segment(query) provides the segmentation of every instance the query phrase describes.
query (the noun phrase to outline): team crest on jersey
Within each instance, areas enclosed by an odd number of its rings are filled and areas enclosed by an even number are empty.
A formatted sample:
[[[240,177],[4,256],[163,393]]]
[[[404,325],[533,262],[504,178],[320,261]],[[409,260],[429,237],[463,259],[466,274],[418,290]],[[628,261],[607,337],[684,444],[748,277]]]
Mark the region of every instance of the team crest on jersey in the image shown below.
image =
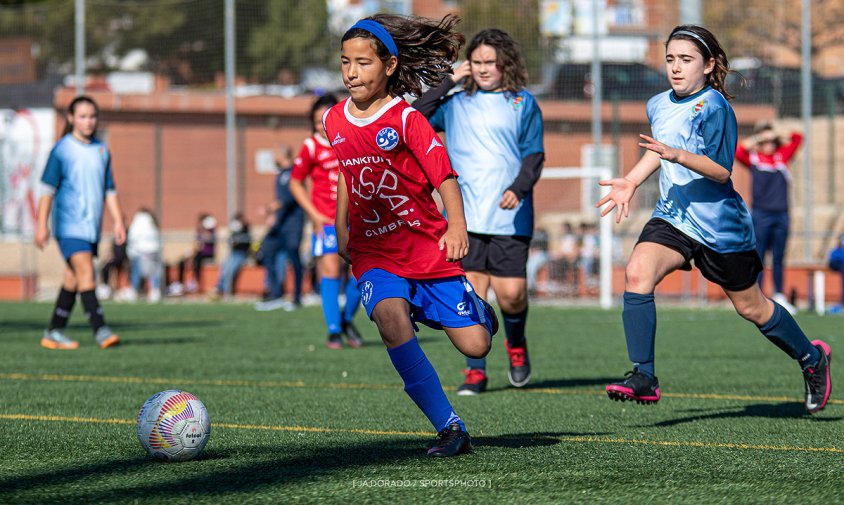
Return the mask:
[[[522,107],[523,103],[523,97],[519,95],[515,95],[510,99],[510,103],[514,110],[518,110]]]
[[[701,98],[701,101],[695,104],[693,108],[692,116],[691,117],[693,118],[697,116],[701,111],[703,108],[705,104],[705,100]]]
[[[364,305],[368,304],[372,296],[373,292],[373,285],[371,281],[366,281],[360,286],[361,298]]]
[[[397,131],[391,127],[387,127],[380,130],[376,136],[376,143],[381,150],[389,151],[393,149],[398,145],[399,139]]]

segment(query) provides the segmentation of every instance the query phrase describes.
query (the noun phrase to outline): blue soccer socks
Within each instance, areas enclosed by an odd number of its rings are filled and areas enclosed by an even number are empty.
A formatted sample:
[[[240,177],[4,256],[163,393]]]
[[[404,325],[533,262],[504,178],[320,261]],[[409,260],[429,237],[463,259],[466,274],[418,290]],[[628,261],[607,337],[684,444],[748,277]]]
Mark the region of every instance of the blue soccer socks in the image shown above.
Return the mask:
[[[653,294],[639,294],[625,291],[623,297],[624,303],[622,317],[623,325],[628,348],[629,359],[633,362],[634,368],[651,378],[655,378],[654,359],[654,352],[656,329],[656,310]]]
[[[356,279],[352,276],[349,276],[346,283],[345,291],[346,301],[343,313],[343,322],[349,323],[353,321],[355,315],[360,305],[361,297],[360,291],[358,287]]]
[[[341,318],[338,298],[340,289],[340,278],[322,278],[320,284],[321,303],[325,320],[329,334],[337,334],[341,332]]]
[[[767,338],[799,363],[803,370],[816,364],[820,359],[820,352],[809,340],[791,315],[777,303],[773,303],[774,307],[773,315],[766,324],[758,328]]]
[[[457,422],[465,431],[465,425],[455,413],[444,392],[437,374],[433,367],[421,348],[415,335],[411,340],[397,347],[387,350],[392,363],[404,382],[406,392],[427,417],[437,432],[447,428],[451,424]]]

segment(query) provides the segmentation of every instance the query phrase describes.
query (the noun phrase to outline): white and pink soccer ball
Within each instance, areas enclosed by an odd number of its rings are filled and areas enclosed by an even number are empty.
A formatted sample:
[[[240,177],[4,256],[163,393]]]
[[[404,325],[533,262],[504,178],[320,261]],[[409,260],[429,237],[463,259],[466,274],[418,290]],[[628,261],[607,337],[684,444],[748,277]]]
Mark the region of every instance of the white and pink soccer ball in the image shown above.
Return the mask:
[[[167,390],[155,394],[144,403],[137,417],[137,435],[142,447],[155,459],[167,461],[186,461],[194,458],[202,451],[210,436],[210,419],[204,404],[195,396],[185,391],[177,390]]]

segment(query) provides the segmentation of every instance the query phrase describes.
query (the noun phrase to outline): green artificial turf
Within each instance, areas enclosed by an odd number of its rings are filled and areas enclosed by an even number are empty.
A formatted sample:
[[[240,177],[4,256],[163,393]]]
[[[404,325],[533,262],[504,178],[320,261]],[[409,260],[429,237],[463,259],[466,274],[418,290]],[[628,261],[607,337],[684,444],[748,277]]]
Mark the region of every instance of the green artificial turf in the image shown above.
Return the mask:
[[[123,337],[121,347],[98,350],[82,315],[75,313],[67,333],[82,343],[76,351],[49,351],[37,345],[53,306],[43,303],[0,303],[0,503],[684,503],[834,503],[844,501],[844,430],[842,402],[834,391],[830,405],[816,417],[806,415],[802,405],[803,382],[798,366],[732,311],[660,309],[656,363],[664,397],[655,407],[609,401],[602,391],[606,383],[620,378],[629,367],[619,310],[532,306],[528,328],[533,377],[529,386],[519,391],[508,386],[503,336],[497,336],[489,361],[490,391],[478,397],[455,396],[463,359],[443,333],[423,328],[419,339],[474,440],[475,454],[438,461],[424,456],[435,433],[405,393],[372,324],[360,313],[356,322],[368,343],[361,349],[328,350],[319,306],[292,312],[256,312],[249,304],[104,305],[108,322]],[[198,460],[169,464],[148,460],[136,439],[134,419],[145,400],[159,390],[184,388],[204,401],[212,421],[211,438]],[[811,338],[825,338],[835,353],[844,352],[842,317],[801,314],[797,319]],[[833,366],[833,384],[842,376]]]

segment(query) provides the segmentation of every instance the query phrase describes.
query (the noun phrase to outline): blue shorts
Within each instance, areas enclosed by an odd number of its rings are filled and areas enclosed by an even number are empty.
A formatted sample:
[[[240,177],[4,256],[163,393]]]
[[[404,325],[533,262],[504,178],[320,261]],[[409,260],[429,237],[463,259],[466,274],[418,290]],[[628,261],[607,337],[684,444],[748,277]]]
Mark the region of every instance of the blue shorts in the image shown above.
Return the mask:
[[[380,269],[370,269],[358,281],[358,286],[367,315],[371,318],[372,311],[379,301],[389,298],[401,298],[407,300],[411,308],[411,318],[414,323],[420,323],[435,329],[446,327],[457,328],[483,324],[492,335],[492,322],[486,313],[471,284],[462,276],[423,280],[406,279]]]
[[[312,253],[314,257],[320,257],[327,254],[338,254],[338,242],[336,234],[336,229],[334,225],[324,225],[322,237],[315,232],[312,235]]]
[[[98,244],[86,241],[87,240],[72,238],[61,238],[57,240],[60,251],[66,261],[69,262],[71,257],[72,256],[77,253],[83,252],[90,252],[93,256],[97,256]]]

